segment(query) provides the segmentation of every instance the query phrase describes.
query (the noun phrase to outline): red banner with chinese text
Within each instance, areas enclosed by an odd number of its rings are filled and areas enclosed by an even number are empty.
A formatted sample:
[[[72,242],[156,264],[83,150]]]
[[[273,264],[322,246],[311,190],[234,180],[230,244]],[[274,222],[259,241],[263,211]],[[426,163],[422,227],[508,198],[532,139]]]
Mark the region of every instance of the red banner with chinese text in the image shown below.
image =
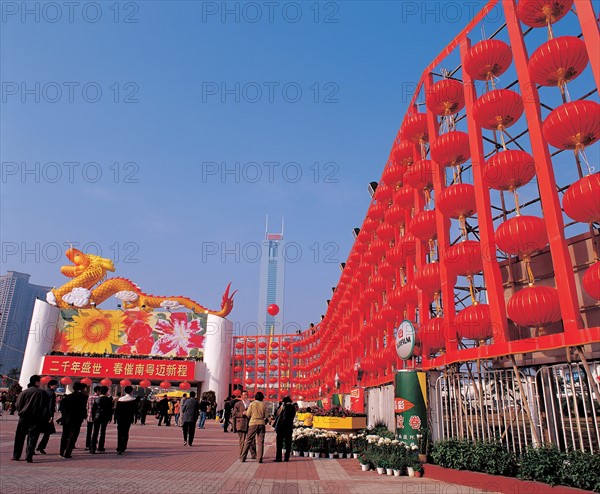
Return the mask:
[[[48,375],[79,377],[117,378],[166,380],[181,381],[194,379],[195,362],[184,361],[131,359],[97,358],[87,357],[56,356],[45,356],[41,374]]]
[[[365,413],[364,402],[364,388],[353,388],[350,393],[350,407],[351,411],[359,413]]]

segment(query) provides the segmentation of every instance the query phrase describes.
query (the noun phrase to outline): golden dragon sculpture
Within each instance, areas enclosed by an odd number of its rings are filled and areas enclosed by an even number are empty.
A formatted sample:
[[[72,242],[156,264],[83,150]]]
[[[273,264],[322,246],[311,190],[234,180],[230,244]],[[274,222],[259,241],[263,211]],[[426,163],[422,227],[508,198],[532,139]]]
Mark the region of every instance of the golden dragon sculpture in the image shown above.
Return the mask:
[[[74,279],[57,288],[53,288],[47,295],[47,301],[52,304],[64,309],[71,308],[88,308],[97,306],[113,295],[121,300],[124,308],[128,309],[138,307],[148,310],[156,308],[177,308],[182,306],[199,314],[207,313],[226,318],[233,308],[233,298],[237,290],[229,294],[231,283],[227,286],[222,299],[221,309],[217,311],[211,310],[186,297],[180,296],[169,297],[146,294],[133,282],[125,278],[118,277],[106,279],[107,271],[115,272],[114,261],[98,256],[84,253],[72,247],[66,251],[66,257],[74,264],[60,267],[61,274]]]

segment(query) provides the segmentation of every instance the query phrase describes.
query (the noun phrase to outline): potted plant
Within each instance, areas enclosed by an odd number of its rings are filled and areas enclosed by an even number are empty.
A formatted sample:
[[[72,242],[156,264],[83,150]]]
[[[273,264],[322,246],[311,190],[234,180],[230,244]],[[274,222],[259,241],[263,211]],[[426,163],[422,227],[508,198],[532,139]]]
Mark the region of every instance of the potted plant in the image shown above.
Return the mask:
[[[423,472],[423,466],[421,462],[419,462],[413,466],[414,472],[414,477],[418,478],[422,476]]]
[[[370,468],[370,461],[366,453],[364,452],[359,455],[358,456],[359,462],[361,466],[362,471],[368,471]]]
[[[419,460],[423,463],[427,462],[427,459],[431,444],[431,430],[427,427],[423,427],[419,429],[417,436],[417,444],[419,455]]]

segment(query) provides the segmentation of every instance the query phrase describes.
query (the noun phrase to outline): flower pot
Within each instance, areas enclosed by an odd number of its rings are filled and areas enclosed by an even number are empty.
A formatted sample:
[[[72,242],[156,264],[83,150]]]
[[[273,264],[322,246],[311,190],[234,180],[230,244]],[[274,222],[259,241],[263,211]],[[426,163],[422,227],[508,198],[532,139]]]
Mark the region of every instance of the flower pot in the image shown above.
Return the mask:
[[[353,458],[356,459],[358,458],[358,453],[353,453]]]
[[[334,459],[335,454],[334,453],[330,453],[328,454],[329,458],[330,459]]]
[[[315,458],[317,454],[316,452],[309,452],[310,459],[311,458]]]
[[[427,455],[425,454],[418,454],[418,458],[421,463],[426,463],[427,461]]]
[[[392,476],[393,474],[393,469],[391,468],[386,468],[386,473],[388,476]]]
[[[302,456],[305,457],[309,457],[310,453],[308,451],[304,451],[303,453],[302,451]]]
[[[415,471],[414,473],[414,477],[416,478],[420,478],[422,476],[422,472],[420,471]]]
[[[298,451],[293,451],[293,456],[298,457],[300,456],[300,452]]]
[[[369,469],[369,464],[361,464],[361,470],[364,471],[368,471]]]
[[[411,467],[407,467],[408,476],[410,477],[414,477],[415,476],[415,472],[413,468]]]
[[[401,476],[401,470],[397,469],[399,470],[394,469],[393,472],[394,476],[398,476],[397,477]]]
[[[381,467],[377,467],[377,472],[379,475],[383,475],[385,472],[385,468]]]

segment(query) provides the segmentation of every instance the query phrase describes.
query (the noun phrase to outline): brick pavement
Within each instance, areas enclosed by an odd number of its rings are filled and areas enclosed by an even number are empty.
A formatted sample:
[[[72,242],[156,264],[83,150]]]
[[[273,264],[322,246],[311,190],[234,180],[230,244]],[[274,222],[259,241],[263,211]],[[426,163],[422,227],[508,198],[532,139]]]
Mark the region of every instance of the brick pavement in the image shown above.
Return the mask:
[[[184,447],[181,429],[177,427],[157,427],[153,416],[148,416],[148,426],[134,425],[131,430],[128,451],[122,456],[117,456],[114,449],[116,442],[116,426],[111,424],[107,431],[107,454],[90,455],[83,449],[85,438],[82,432],[72,459],[66,461],[58,456],[60,434],[53,435],[47,448],[47,455],[35,455],[33,464],[10,461],[17,417],[5,414],[0,420],[0,494],[264,494],[370,494],[475,494],[489,491],[455,485],[424,478],[415,479],[380,476],[373,472],[363,472],[355,459],[315,459],[292,457],[290,463],[275,463],[275,432],[267,432],[265,450],[265,462],[260,464],[249,458],[244,464],[238,461],[238,434],[230,433],[224,434],[219,424],[210,421],[205,430],[197,430],[193,447]]]

